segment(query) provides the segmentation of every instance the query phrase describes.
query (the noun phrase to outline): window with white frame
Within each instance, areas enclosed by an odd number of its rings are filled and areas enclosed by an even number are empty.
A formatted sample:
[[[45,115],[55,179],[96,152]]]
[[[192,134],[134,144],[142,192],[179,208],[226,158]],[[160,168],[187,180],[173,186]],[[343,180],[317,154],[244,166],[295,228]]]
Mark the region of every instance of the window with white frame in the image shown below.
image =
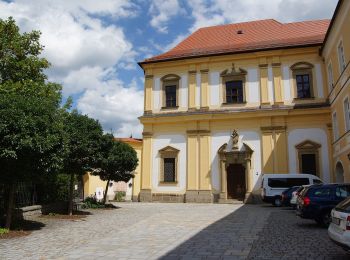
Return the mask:
[[[328,69],[328,84],[330,89],[334,88],[333,87],[334,82],[333,79],[333,72],[332,65],[330,62],[328,65],[327,71]]]
[[[338,56],[340,67],[340,72],[343,72],[345,68],[346,65],[345,60],[344,50],[343,46],[343,42],[341,41],[338,46]]]
[[[349,98],[347,97],[344,101],[344,108],[345,124],[345,128],[346,128],[345,130],[346,132],[350,130],[350,111]]]
[[[338,128],[337,115],[335,111],[332,116],[333,130],[334,141],[336,141],[337,140],[339,136]]]

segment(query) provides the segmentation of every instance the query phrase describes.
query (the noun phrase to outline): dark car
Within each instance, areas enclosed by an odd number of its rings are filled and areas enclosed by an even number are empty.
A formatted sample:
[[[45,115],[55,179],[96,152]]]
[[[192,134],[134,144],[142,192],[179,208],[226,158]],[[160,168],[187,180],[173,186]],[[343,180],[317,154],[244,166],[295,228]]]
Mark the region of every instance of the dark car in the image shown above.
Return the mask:
[[[297,204],[297,215],[302,218],[309,219],[314,219],[318,223],[324,226],[328,226],[331,220],[331,211],[338,203],[342,201],[350,195],[350,184],[326,184],[322,185],[312,185],[306,188],[299,194]]]
[[[300,186],[294,186],[282,192],[282,206],[291,206],[290,202],[292,195],[292,193],[300,188]]]

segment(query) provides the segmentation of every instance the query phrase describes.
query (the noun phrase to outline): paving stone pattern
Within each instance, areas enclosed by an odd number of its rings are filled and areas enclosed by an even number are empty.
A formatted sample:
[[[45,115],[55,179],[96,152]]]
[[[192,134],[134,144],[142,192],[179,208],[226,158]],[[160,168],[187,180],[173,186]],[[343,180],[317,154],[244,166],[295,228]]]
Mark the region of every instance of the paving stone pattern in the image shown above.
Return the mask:
[[[270,216],[267,224],[259,235],[259,239],[255,241],[248,257],[248,259],[271,260],[276,259],[318,259],[350,259],[350,255],[347,255],[344,250],[333,244],[329,238],[327,233],[327,229],[317,225],[315,221],[303,219],[296,217],[294,210],[286,208],[281,208],[277,211],[273,211]]]
[[[346,253],[328,241],[327,230],[315,226],[313,222],[297,219],[292,212],[260,205],[197,204],[151,203],[118,203],[119,209],[113,210],[93,210],[91,215],[80,221],[54,220],[38,218],[31,219],[42,222],[45,226],[39,230],[33,232],[30,236],[8,240],[0,240],[0,259],[133,259],[255,259],[277,259],[293,257],[299,258],[300,254],[295,252],[296,248],[304,253],[308,253],[308,259],[326,259],[334,257],[338,259],[345,259]],[[302,233],[311,232],[301,241],[294,239]],[[282,242],[286,239],[293,241],[292,245]],[[305,247],[307,240],[310,245]]]

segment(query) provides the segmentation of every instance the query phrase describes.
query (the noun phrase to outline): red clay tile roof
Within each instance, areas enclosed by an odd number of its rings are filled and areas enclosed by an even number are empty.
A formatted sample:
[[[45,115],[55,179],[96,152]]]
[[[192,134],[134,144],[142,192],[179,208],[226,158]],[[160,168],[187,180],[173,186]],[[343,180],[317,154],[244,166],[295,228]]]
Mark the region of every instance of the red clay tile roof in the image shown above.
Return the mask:
[[[193,57],[254,51],[288,47],[293,47],[313,45],[321,45],[324,39],[330,20],[319,20],[289,23],[281,23],[273,19],[262,20],[202,28],[196,31],[172,49],[164,53],[145,60],[139,64],[177,59],[181,59]],[[239,30],[243,34],[238,34]]]
[[[124,142],[137,143],[142,143],[142,139],[134,138],[115,138],[116,141]]]

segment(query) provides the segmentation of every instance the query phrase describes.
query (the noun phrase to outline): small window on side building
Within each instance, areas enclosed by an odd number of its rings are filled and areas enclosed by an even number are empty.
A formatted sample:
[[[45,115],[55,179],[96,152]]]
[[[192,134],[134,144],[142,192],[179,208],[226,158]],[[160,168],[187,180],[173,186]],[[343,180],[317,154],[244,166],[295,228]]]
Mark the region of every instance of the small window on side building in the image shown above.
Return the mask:
[[[345,130],[346,132],[350,130],[350,109],[349,98],[346,98],[344,101],[344,109],[345,125]]]
[[[346,66],[345,57],[344,53],[343,42],[341,41],[338,46],[338,55],[340,70],[341,74],[343,72]]]
[[[328,72],[328,82],[329,88],[330,90],[334,87],[333,83],[334,85],[333,72],[332,65],[333,64],[329,63],[327,68]]]

